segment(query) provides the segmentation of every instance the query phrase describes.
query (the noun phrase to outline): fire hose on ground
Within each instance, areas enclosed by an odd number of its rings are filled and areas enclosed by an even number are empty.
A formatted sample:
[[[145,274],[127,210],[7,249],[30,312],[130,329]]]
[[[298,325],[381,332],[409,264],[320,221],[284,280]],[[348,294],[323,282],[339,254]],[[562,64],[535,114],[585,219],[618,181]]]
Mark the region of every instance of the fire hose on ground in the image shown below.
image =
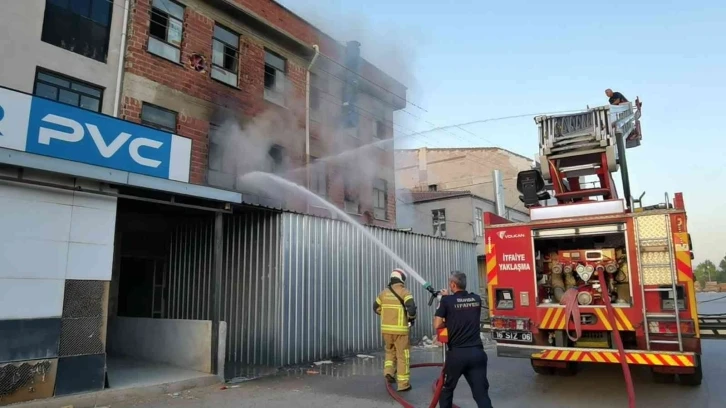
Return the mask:
[[[440,363],[428,363],[414,364],[410,365],[411,369],[415,368],[432,367],[442,367],[441,372],[438,378],[432,385],[432,389],[434,393],[433,397],[429,405],[429,408],[434,408],[438,404],[443,387],[444,381],[444,374],[445,362]],[[386,387],[390,396],[405,408],[415,408],[412,404],[399,395],[390,383],[386,382]],[[439,292],[434,290],[430,285],[426,285],[425,287],[432,295],[427,305],[431,306],[436,299],[440,296]],[[453,408],[459,408],[457,405],[453,404]],[[442,339],[438,336],[439,340]]]

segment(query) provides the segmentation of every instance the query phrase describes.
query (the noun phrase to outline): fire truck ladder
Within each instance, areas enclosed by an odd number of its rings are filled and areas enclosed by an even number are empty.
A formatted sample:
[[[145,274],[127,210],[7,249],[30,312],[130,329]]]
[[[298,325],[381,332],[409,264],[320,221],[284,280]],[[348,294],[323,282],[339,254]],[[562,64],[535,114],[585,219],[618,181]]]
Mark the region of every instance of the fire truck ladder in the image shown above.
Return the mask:
[[[670,218],[661,214],[639,216],[635,219],[638,273],[639,273],[642,304],[643,322],[647,348],[650,352],[652,344],[677,344],[680,352],[683,352],[683,339],[679,313],[680,311],[677,287],[678,277],[675,263],[673,243],[667,231],[671,231]],[[649,319],[674,319],[676,324],[677,340],[651,340],[650,335],[650,326]],[[670,292],[673,300],[673,312],[648,313],[645,303],[645,292]],[[651,287],[656,284],[660,287]]]
[[[630,195],[625,158],[625,149],[639,146],[641,138],[639,121],[641,103],[638,98],[634,103],[629,102],[621,105],[606,105],[567,115],[543,116],[534,117],[539,129],[539,149],[542,177],[552,183],[558,203],[570,203],[600,197],[605,200],[618,198],[612,175],[622,166],[624,193],[629,207]],[[581,184],[582,177],[596,175],[600,185],[586,188]]]

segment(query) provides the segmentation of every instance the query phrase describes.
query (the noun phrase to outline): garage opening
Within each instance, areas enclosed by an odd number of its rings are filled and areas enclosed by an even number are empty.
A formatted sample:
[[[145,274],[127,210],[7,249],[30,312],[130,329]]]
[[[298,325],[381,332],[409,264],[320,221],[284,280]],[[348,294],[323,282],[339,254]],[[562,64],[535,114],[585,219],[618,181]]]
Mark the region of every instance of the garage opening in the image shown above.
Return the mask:
[[[211,211],[128,199],[119,199],[118,203],[112,280],[110,285],[107,340],[107,388],[122,388],[182,381],[211,376],[213,372],[212,355],[212,326],[211,305],[212,271],[215,213]]]

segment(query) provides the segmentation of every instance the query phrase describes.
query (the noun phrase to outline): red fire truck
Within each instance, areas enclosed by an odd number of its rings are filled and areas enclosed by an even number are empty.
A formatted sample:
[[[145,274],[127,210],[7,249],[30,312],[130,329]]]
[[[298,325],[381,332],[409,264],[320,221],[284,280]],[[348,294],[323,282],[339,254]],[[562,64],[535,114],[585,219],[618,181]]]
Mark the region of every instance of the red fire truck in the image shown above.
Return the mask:
[[[542,374],[575,374],[580,363],[607,363],[649,366],[657,382],[678,381],[688,385],[700,385],[702,380],[701,353],[701,336],[694,286],[691,245],[683,196],[677,192],[672,201],[665,195],[665,203],[648,207],[631,197],[625,150],[639,146],[641,141],[640,123],[641,103],[638,99],[634,103],[602,106],[573,114],[535,117],[539,129],[540,159],[538,168],[520,172],[517,181],[520,199],[530,210],[530,222],[514,223],[490,212],[484,215],[487,288],[491,333],[497,344],[497,356],[528,358],[535,372]],[[623,196],[618,196],[613,176],[616,171],[621,172]]]

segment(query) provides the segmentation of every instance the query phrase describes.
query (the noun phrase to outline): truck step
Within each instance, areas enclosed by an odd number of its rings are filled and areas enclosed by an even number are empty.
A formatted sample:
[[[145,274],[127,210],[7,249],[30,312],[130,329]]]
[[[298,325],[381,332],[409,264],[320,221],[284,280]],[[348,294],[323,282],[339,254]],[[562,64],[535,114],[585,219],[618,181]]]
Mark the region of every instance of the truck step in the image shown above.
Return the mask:
[[[676,316],[675,313],[646,313],[646,318],[648,319],[655,318],[653,319],[662,318],[670,318],[675,319]]]
[[[668,263],[659,263],[657,264],[642,264],[641,267],[644,268],[670,268],[672,264]]]
[[[674,290],[671,288],[645,288],[644,291],[647,292],[670,292]]]

